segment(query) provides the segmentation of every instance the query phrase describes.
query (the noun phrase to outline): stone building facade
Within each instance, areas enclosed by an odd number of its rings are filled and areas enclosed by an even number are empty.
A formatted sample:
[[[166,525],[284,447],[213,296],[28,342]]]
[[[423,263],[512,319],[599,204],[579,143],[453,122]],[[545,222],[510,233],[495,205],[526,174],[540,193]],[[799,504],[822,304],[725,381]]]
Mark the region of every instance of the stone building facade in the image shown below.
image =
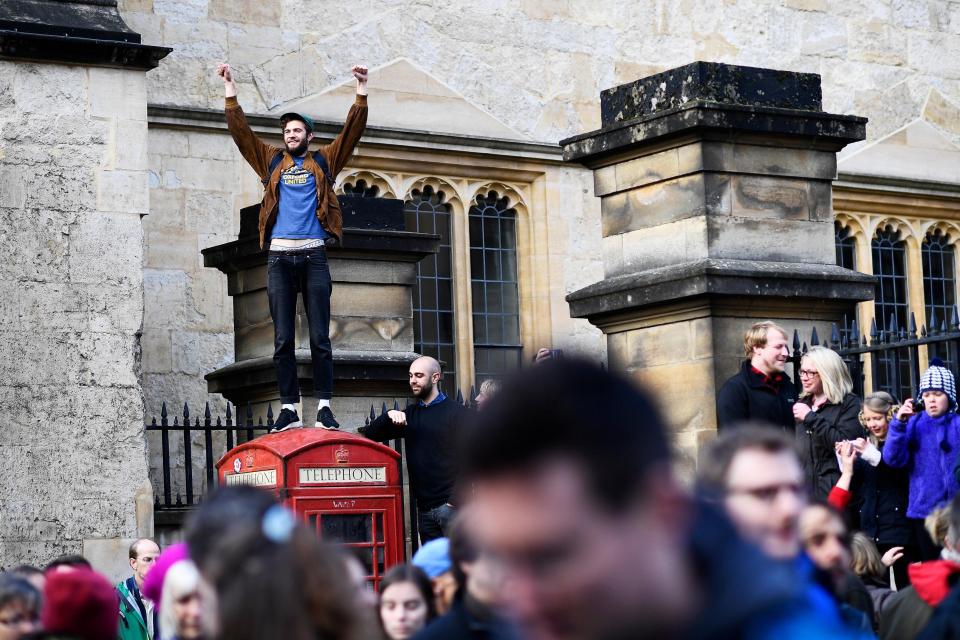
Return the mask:
[[[175,3],[158,0],[121,0],[123,18],[148,41],[175,49],[148,78],[151,215],[146,220],[144,383],[148,411],[158,412],[161,399],[200,401],[206,398],[201,374],[230,359],[231,320],[221,278],[200,266],[198,250],[234,233],[238,208],[256,201],[259,186],[210,112],[222,109],[222,86],[212,71],[215,62],[226,58],[238,69],[241,103],[249,113],[276,114],[297,107],[335,123],[349,104],[348,68],[358,60],[372,67],[370,129],[340,187],[362,179],[382,193],[409,200],[415,189],[431,182],[448,199],[452,213],[452,267],[456,310],[472,309],[467,213],[474,196],[495,182],[536,241],[519,249],[520,337],[524,358],[539,344],[605,357],[601,334],[583,320],[571,320],[562,296],[602,277],[597,205],[588,172],[559,164],[554,144],[561,138],[599,127],[598,95],[602,89],[698,59],[822,74],[825,110],[869,117],[868,141],[845,150],[840,162],[884,141],[920,120],[950,149],[960,141],[960,71],[951,52],[960,50],[960,11],[954,2],[888,3],[879,0],[840,5],[812,0],[746,3],[503,1],[445,3],[380,0],[349,4],[196,0]],[[472,315],[463,311],[453,321],[457,384],[465,391],[476,382]]]
[[[129,72],[44,63],[0,62],[2,125],[0,203],[15,228],[50,191],[32,180],[54,170],[62,186],[37,230],[7,236],[6,286],[17,288],[2,319],[8,333],[6,362],[17,360],[25,326],[37,332],[40,374],[12,370],[2,401],[9,415],[29,405],[29,419],[9,426],[0,447],[34,470],[52,445],[29,445],[51,416],[76,416],[55,424],[68,444],[79,432],[111,442],[96,464],[120,465],[130,480],[104,509],[102,531],[72,532],[66,516],[35,510],[3,531],[4,542],[48,521],[49,534],[16,547],[29,559],[83,547],[82,540],[125,538],[136,534],[135,495],[146,491],[146,451],[140,418],[158,414],[161,404],[224,407],[207,394],[204,374],[233,361],[233,314],[223,274],[203,266],[200,250],[236,238],[240,208],[259,201],[260,185],[227,136],[222,116],[222,85],[213,70],[224,59],[236,67],[241,103],[248,114],[273,115],[300,108],[327,122],[320,137],[332,135],[350,102],[349,67],[361,61],[371,67],[369,129],[337,188],[394,196],[449,223],[449,326],[420,340],[440,348],[464,393],[484,375],[491,351],[526,360],[542,345],[607,360],[604,335],[585,320],[571,319],[565,296],[603,278],[600,211],[590,170],[562,162],[558,140],[600,127],[599,92],[697,59],[821,74],[824,111],[868,117],[867,140],[842,151],[834,194],[840,240],[852,238],[857,270],[873,272],[872,247],[879,230],[892,229],[905,248],[903,284],[912,305],[923,306],[923,242],[933,228],[952,246],[960,233],[960,173],[960,4],[952,0],[827,2],[823,0],[750,1],[587,0],[363,0],[345,3],[242,0],[118,0],[119,15],[148,44],[172,48],[156,69],[134,78]],[[516,270],[509,278],[477,278],[482,262],[499,249],[471,240],[471,216],[482,226],[490,212],[516,220],[513,254],[499,259]],[[72,157],[84,157],[96,172],[73,177]],[[699,431],[711,429],[712,408],[690,417]],[[63,345],[76,342],[75,366],[62,367]],[[874,316],[872,302],[860,307],[861,327]],[[10,125],[24,118],[42,122],[33,129]],[[505,333],[491,334],[489,320],[496,315]],[[263,125],[261,135],[279,144],[277,132]],[[96,403],[85,401],[86,392],[103,387]],[[100,400],[121,390],[124,400],[115,403]],[[98,494],[69,504],[97,505]],[[25,480],[13,493],[30,496]],[[610,359],[631,366],[626,353]]]

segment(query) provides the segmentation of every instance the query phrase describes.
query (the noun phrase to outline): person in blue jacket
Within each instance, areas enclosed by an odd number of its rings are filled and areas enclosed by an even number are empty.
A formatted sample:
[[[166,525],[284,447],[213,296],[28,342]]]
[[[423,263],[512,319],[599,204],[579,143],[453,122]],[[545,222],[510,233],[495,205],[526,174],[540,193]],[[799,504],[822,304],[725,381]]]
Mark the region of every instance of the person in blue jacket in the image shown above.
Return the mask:
[[[907,514],[915,533],[921,559],[928,560],[936,558],[939,552],[923,527],[923,520],[930,512],[948,502],[960,488],[953,471],[960,448],[960,418],[955,411],[957,406],[954,376],[939,359],[933,359],[930,366],[922,375],[918,394],[922,402],[922,409],[912,398],[905,401],[890,424],[887,440],[881,456],[890,467],[907,469],[909,473],[909,491]]]

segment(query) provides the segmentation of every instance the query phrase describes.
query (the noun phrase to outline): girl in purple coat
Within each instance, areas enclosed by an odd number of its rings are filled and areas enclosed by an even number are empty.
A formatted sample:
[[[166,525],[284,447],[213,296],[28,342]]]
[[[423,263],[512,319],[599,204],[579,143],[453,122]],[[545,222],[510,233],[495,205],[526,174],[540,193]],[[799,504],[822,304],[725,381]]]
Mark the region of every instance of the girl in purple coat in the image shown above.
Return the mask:
[[[957,405],[954,376],[936,357],[921,378],[919,392],[923,405],[921,413],[916,413],[913,399],[906,400],[890,424],[887,440],[882,453],[883,460],[891,467],[906,467],[909,472],[909,495],[906,515],[914,528],[919,543],[921,559],[935,559],[939,552],[923,528],[923,519],[936,508],[948,502],[960,488],[952,471],[960,449],[960,417],[955,412]]]

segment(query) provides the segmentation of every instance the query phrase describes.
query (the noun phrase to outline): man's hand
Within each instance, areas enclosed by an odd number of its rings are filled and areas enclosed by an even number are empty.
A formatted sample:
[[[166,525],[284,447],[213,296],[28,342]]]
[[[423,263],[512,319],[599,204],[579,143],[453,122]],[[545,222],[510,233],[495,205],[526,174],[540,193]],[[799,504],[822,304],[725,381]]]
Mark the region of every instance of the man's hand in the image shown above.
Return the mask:
[[[407,424],[406,418],[406,414],[402,411],[398,410],[390,410],[387,414],[390,419],[394,425],[403,426]]]
[[[225,97],[235,97],[237,94],[236,86],[233,77],[231,68],[229,63],[219,63],[217,69],[217,75],[224,79]]]
[[[357,95],[367,95],[368,68],[364,65],[355,65],[352,69],[352,75],[356,78],[357,84],[356,91]]]
[[[914,404],[912,398],[908,398],[903,404],[898,411],[896,415],[897,420],[904,422],[910,418],[914,413]]]

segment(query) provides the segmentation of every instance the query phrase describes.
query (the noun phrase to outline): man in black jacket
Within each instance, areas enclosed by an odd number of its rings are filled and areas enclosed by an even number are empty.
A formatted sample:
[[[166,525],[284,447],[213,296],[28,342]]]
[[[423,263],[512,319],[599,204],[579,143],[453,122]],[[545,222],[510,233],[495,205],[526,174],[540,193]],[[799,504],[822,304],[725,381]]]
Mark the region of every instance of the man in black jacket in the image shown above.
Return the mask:
[[[742,365],[740,372],[728,379],[718,393],[717,402],[717,418],[718,430],[749,422],[775,425],[792,435],[795,431],[795,422],[791,408],[796,401],[796,393],[792,380],[783,372],[789,355],[787,332],[770,320],[753,324],[744,337],[744,352],[747,359]]]
[[[463,410],[457,402],[446,397],[438,387],[442,375],[438,361],[428,356],[423,356],[412,362],[409,371],[409,383],[416,402],[403,410],[392,410],[380,416],[369,425],[359,430],[361,434],[373,440],[382,442],[402,437],[406,440],[408,466],[412,493],[418,508],[418,521],[421,543],[444,536],[453,512],[452,498],[457,472],[456,456],[458,432]]]

